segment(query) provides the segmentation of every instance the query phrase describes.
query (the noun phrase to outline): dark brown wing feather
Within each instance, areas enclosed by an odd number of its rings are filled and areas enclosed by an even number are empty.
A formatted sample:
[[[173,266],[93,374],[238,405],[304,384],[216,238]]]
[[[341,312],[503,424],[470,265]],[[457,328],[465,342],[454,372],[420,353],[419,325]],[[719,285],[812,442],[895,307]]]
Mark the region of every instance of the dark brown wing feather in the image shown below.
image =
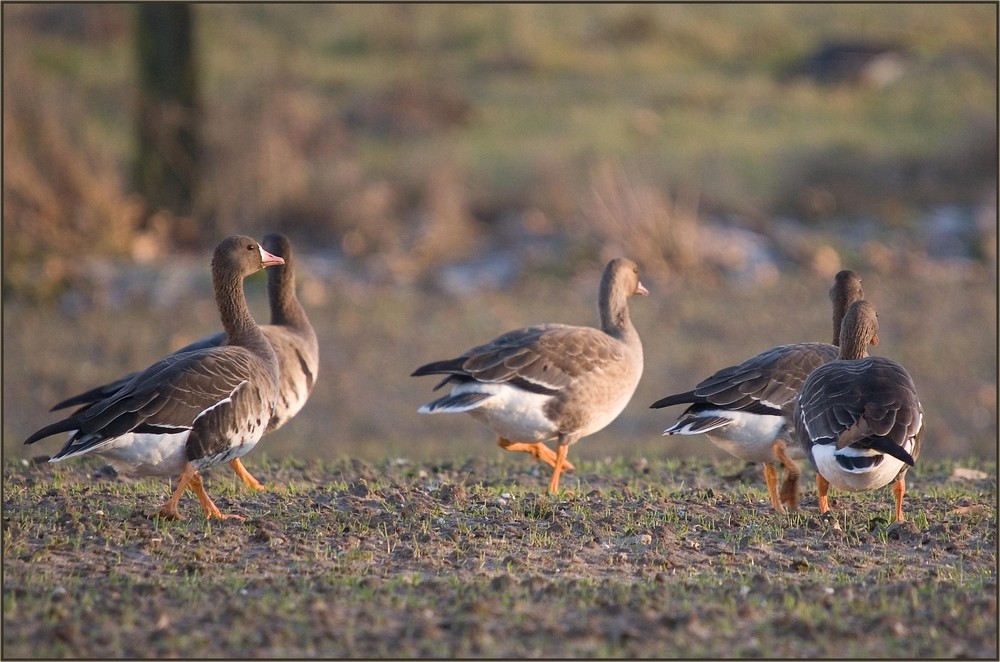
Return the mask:
[[[840,449],[852,444],[892,453],[884,447],[889,442],[901,448],[907,439],[916,432],[916,426],[922,423],[922,410],[912,378],[902,366],[895,362],[881,357],[870,357],[865,359],[833,362],[817,369],[802,388],[794,417],[797,435],[815,444],[834,444]],[[915,459],[920,448],[915,448],[912,455]]]
[[[314,384],[318,370],[318,348],[315,334],[310,326],[306,329],[275,325],[268,325],[261,328],[275,352],[279,362],[280,388],[280,399],[274,415],[268,426],[268,432],[277,429],[291,418],[288,412],[301,402],[308,398]],[[132,373],[116,380],[67,399],[51,407],[53,411],[76,405],[90,406],[113,395],[135,377],[137,373]],[[224,346],[226,338],[224,333],[218,333],[185,346],[172,353],[171,357],[197,350]]]
[[[652,404],[653,409],[684,403],[703,404],[735,410],[778,415],[786,408],[790,409],[800,387],[814,369],[836,358],[839,352],[835,346],[823,343],[799,343],[775,347],[760,353],[737,365],[724,368],[702,381],[691,391],[668,396]]]
[[[111,396],[33,434],[25,443],[30,443],[60,431],[78,430],[56,457],[80,453],[105,441],[122,435],[141,427],[145,430],[179,430],[190,429],[198,417],[233,394],[241,383],[245,382],[259,360],[248,349],[232,346],[217,348],[169,356],[137,374],[129,383]]]
[[[103,400],[113,395],[135,377],[139,373],[131,373],[111,382],[107,383],[62,401],[53,406],[49,411],[56,411],[67,407],[79,405],[89,405]],[[222,346],[225,342],[225,333],[217,333],[194,342],[175,351],[169,356],[174,356],[196,350]]]
[[[577,377],[623,358],[624,350],[619,342],[598,329],[555,324],[547,324],[511,331],[485,344],[473,348],[454,359],[439,361],[418,368],[412,375],[443,374],[451,375],[442,384],[454,380],[462,381],[471,379],[482,382],[510,382],[536,392],[555,393],[564,389]]]

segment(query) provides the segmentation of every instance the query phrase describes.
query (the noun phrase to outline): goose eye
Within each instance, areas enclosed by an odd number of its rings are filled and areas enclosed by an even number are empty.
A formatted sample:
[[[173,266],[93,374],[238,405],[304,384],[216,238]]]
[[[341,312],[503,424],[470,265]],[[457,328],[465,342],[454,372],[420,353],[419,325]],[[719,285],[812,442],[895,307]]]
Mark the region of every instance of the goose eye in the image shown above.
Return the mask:
[[[247,244],[247,250],[250,251],[254,250],[254,246],[253,244],[249,244],[248,246]]]

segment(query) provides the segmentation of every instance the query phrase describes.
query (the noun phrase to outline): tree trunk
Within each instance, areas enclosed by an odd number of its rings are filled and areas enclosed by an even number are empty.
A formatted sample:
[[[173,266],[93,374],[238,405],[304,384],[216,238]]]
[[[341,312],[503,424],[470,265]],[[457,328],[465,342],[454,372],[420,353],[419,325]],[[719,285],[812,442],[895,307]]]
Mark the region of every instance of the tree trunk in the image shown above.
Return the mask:
[[[192,5],[183,3],[139,3],[136,9],[136,39],[138,66],[138,142],[135,175],[137,189],[147,204],[146,227],[164,210],[171,221],[168,231],[170,239],[182,245],[199,242],[203,230],[193,218],[200,171],[198,69],[194,50]]]

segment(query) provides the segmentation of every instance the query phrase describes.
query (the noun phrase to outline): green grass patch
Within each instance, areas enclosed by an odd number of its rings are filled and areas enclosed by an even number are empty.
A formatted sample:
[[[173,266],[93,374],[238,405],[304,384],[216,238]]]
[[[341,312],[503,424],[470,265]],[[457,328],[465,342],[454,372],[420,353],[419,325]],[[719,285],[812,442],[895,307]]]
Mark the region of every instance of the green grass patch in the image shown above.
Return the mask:
[[[919,487],[906,496],[907,524],[891,524],[885,493],[835,496],[832,517],[820,517],[807,489],[800,512],[778,516],[757,487],[729,480],[734,463],[625,460],[581,462],[577,470],[588,474],[587,489],[548,496],[532,465],[518,461],[445,463],[270,460],[254,457],[251,466],[273,489],[252,493],[211,471],[206,487],[247,521],[205,522],[191,497],[181,502],[187,520],[172,523],[146,516],[166,492],[159,482],[94,479],[95,463],[4,465],[4,647],[11,657],[177,656],[464,657],[603,656],[628,657],[810,656],[907,657],[987,657],[996,645],[996,463],[981,463],[987,479],[957,479],[955,462],[922,463]]]

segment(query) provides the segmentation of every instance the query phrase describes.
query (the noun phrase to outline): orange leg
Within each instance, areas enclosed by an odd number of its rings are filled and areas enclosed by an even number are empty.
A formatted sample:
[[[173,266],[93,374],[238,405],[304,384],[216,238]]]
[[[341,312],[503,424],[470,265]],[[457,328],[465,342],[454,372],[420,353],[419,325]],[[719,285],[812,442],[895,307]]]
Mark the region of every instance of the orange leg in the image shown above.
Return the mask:
[[[239,458],[236,458],[229,463],[236,474],[247,487],[258,490],[267,490],[254,476],[253,477],[244,466]]]
[[[530,454],[538,460],[544,462],[554,468],[557,456],[549,447],[542,443],[513,442],[501,437],[497,441],[498,445],[508,451],[521,452],[526,452]],[[576,469],[572,463],[565,461],[563,469],[568,471]]]
[[[896,505],[896,522],[904,522],[902,510],[902,503],[905,492],[905,477],[901,475],[893,484],[892,490],[895,497]]]
[[[777,484],[778,480],[777,471],[773,465],[764,463],[764,475],[771,503],[774,509],[778,512],[783,514],[785,510],[780,501],[778,494]]]
[[[192,464],[188,461],[178,479],[178,485],[171,497],[161,508],[159,512],[159,516],[165,519],[183,520],[185,518],[180,514],[178,506],[182,495],[194,478],[198,476],[197,471]]]
[[[817,477],[816,479],[818,492],[820,513],[825,513],[829,511],[829,507],[827,494],[829,489],[829,482],[821,475],[817,471]]]
[[[558,446],[557,456],[554,466],[553,474],[548,491],[551,494],[555,494],[558,492],[559,478],[565,462],[568,451],[568,444],[562,443]]]
[[[200,476],[196,472],[190,482],[190,488],[194,491],[206,513],[206,518],[232,519],[245,520],[244,516],[233,514],[223,514],[213,502],[205,490]]]
[[[200,476],[195,466],[188,462],[178,479],[178,486],[170,498],[160,509],[159,516],[165,519],[172,519],[181,520],[185,518],[180,514],[178,506],[180,499],[186,489],[190,488],[195,493],[206,512],[206,518],[216,517],[222,519],[233,518],[246,519],[238,515],[223,515],[212,501],[205,490]]]
[[[801,470],[798,464],[787,455],[785,442],[778,440],[774,442],[773,449],[776,456],[785,468],[785,479],[781,487],[779,495],[780,501],[788,506],[790,510],[798,510],[799,497],[798,482],[801,475]]]

